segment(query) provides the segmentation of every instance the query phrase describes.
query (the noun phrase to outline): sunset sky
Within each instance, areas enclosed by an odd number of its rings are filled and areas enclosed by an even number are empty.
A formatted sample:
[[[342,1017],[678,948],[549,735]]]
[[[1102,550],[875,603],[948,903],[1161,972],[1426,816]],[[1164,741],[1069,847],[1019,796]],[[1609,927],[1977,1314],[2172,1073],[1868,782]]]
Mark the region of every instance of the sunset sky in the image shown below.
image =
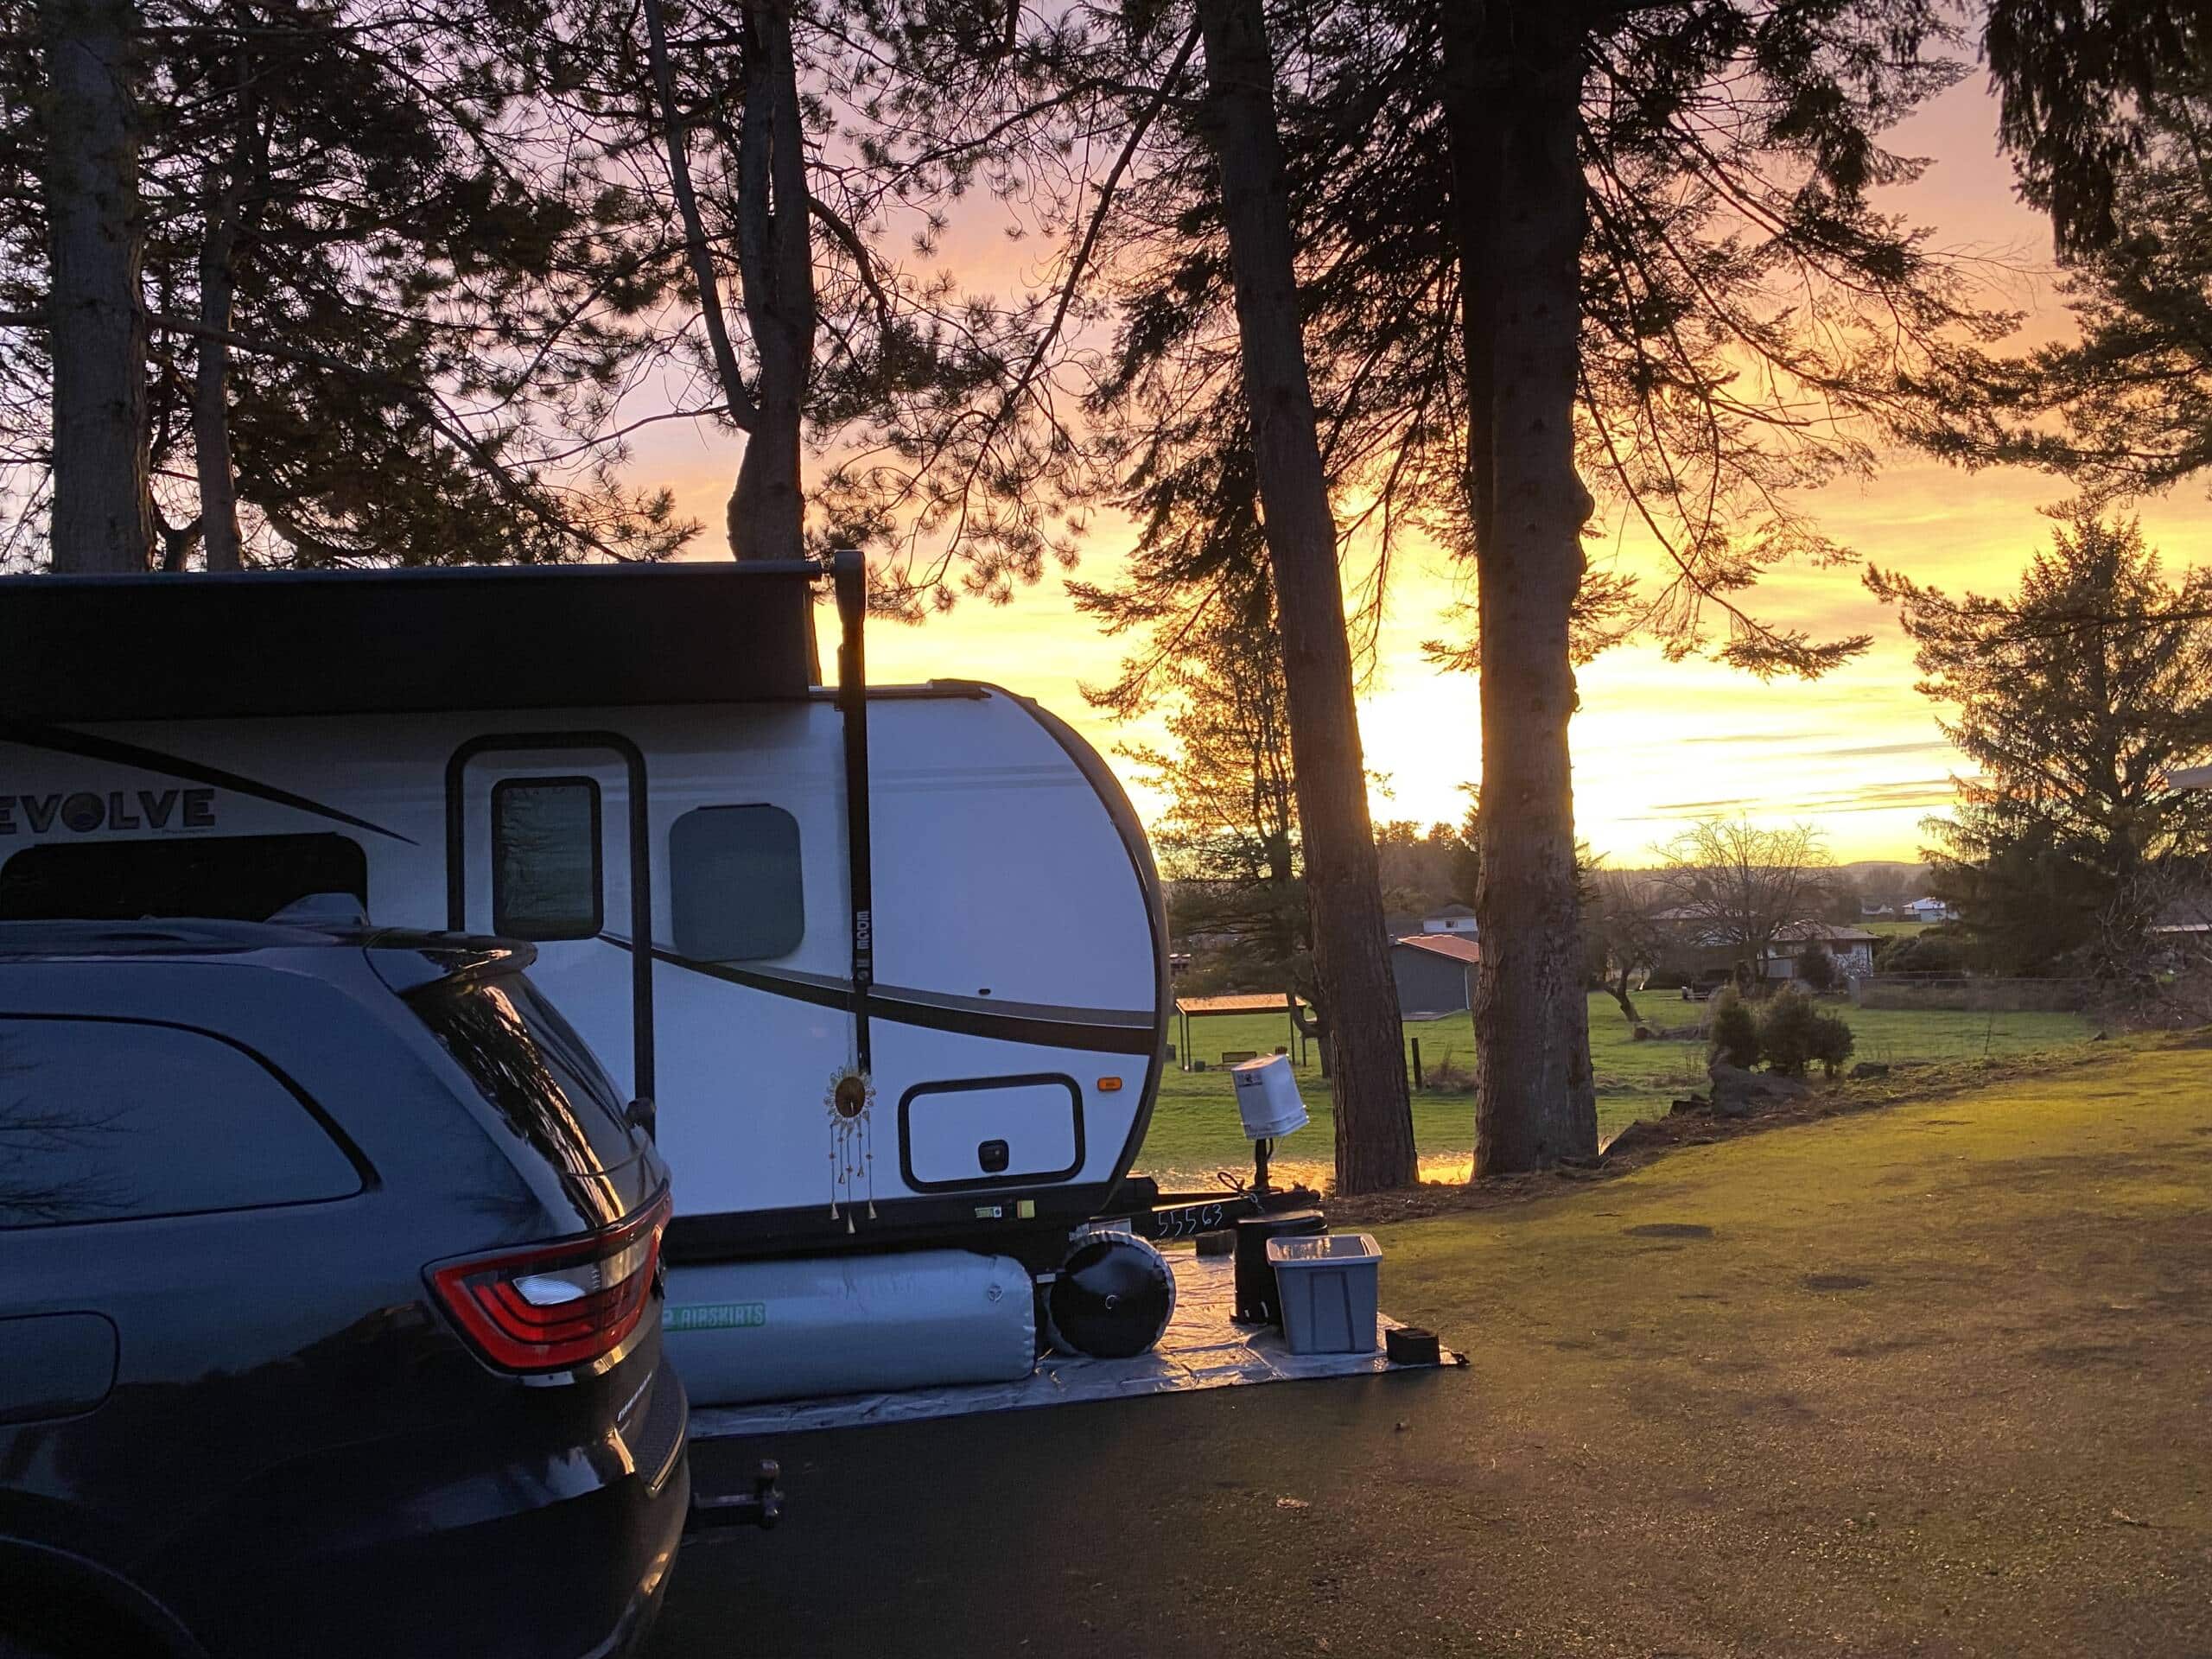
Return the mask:
[[[1895,620],[1869,598],[1854,571],[1783,569],[1758,591],[1761,614],[1823,636],[1872,631],[1878,643],[1867,655],[1817,683],[1764,683],[1709,663],[1667,664],[1648,645],[1619,648],[1581,671],[1582,709],[1573,725],[1578,818],[1586,838],[1616,865],[1635,866],[1691,818],[1718,814],[1816,822],[1839,860],[1916,857],[1920,818],[1947,804],[1955,754],[1942,739]],[[2037,509],[2066,494],[2063,482],[2025,472],[1964,473],[1910,454],[1892,454],[1872,484],[1841,484],[1803,499],[1827,533],[1871,560],[1948,588],[2006,588],[2050,528]],[[1377,818],[1457,819],[1464,805],[1459,786],[1480,772],[1476,683],[1468,676],[1439,674],[1421,658],[1420,643],[1441,632],[1459,580],[1447,561],[1436,556],[1399,567],[1363,720],[1369,768],[1384,777],[1373,804]],[[1115,751],[1137,734],[1096,716],[1078,686],[1111,678],[1122,650],[1074,613],[1055,575],[1001,609],[969,602],[917,628],[878,624],[870,632],[870,677],[882,682],[951,676],[990,680],[1036,696],[1083,730],[1135,786],[1131,766]],[[1995,154],[1993,102],[1977,73],[1893,135],[1892,148],[1933,160],[1929,174],[1887,204],[1935,230],[1940,245],[1995,256],[2019,270],[2006,277],[2002,302],[2030,313],[2023,342],[2063,334],[2069,319],[2050,283],[2046,224],[2014,199],[2009,167]],[[701,429],[664,429],[638,454],[636,472],[666,480],[685,511],[717,528],[735,465],[736,444]],[[2139,505],[2147,537],[2173,566],[2212,556],[2212,503],[2187,486],[2170,497]],[[1127,526],[1101,520],[1087,539],[1083,577],[1108,579],[1130,542]],[[1646,550],[1630,539],[1592,549],[1636,570]],[[698,550],[720,551],[711,528]],[[1140,810],[1157,810],[1140,789]]]

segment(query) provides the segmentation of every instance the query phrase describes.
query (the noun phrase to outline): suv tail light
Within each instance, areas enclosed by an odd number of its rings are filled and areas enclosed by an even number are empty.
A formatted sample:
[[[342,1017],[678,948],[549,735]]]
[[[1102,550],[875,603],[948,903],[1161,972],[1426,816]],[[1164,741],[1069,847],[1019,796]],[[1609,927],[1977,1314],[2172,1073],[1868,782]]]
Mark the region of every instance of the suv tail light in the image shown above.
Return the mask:
[[[658,1266],[661,1241],[671,1206],[665,1190],[641,1211],[607,1230],[579,1237],[449,1261],[426,1269],[438,1300],[486,1359],[504,1370],[531,1372],[577,1369],[612,1353],[632,1335],[648,1307]]]

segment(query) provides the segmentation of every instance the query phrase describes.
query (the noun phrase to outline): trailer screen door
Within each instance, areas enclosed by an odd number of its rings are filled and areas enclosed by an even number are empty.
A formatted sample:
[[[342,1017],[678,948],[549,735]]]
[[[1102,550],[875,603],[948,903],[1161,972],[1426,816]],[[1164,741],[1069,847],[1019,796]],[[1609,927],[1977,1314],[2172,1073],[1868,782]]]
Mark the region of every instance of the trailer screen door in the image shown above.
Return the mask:
[[[652,1093],[649,846],[639,829],[644,785],[643,757],[619,734],[521,733],[480,736],[454,753],[448,772],[448,925],[466,931],[530,941],[537,948],[531,976],[573,1022],[617,1078],[635,1095]]]

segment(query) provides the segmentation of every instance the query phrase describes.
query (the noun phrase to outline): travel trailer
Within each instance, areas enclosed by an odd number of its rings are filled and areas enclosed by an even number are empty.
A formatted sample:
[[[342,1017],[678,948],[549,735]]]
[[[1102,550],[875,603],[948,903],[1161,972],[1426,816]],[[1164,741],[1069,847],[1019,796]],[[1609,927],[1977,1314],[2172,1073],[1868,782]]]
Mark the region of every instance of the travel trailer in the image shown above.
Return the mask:
[[[1077,1226],[1110,1209],[1143,1137],[1164,1062],[1168,960],[1159,885],[1142,829],[1098,754],[1029,698],[965,680],[880,689],[865,685],[861,561],[836,560],[841,670],[834,690],[811,683],[812,591],[829,572],[812,562],[226,576],[29,577],[0,582],[0,918],[270,917],[357,906],[371,924],[499,934],[536,942],[535,978],[652,1118],[675,1177],[671,1323],[772,1355],[727,1388],[739,1397],[777,1392],[774,1290],[798,1273],[835,1304],[829,1321],[881,1329],[938,1294],[1001,1300],[1009,1269],[1050,1276]],[[823,1386],[960,1378],[960,1357],[899,1369],[865,1341]]]

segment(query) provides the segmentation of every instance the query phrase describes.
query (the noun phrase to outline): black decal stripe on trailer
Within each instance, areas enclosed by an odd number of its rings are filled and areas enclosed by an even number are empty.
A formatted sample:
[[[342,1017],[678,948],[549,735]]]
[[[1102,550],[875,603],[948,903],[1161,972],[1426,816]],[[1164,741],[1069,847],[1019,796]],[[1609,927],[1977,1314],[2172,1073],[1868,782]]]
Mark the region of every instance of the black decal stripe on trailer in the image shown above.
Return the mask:
[[[0,741],[133,767],[240,793],[374,833],[410,845],[419,845],[413,838],[301,795],[235,773],[114,739],[44,724],[0,720]]]
[[[1150,1056],[1155,1050],[1154,1016],[1147,1011],[1085,1008],[957,998],[876,983],[868,988],[870,1015],[895,1023],[1037,1046]],[[651,957],[671,966],[785,999],[848,1013],[854,1004],[850,982],[811,974],[769,970],[693,959],[655,944]],[[632,941],[611,931],[600,934],[601,940],[627,950]]]

